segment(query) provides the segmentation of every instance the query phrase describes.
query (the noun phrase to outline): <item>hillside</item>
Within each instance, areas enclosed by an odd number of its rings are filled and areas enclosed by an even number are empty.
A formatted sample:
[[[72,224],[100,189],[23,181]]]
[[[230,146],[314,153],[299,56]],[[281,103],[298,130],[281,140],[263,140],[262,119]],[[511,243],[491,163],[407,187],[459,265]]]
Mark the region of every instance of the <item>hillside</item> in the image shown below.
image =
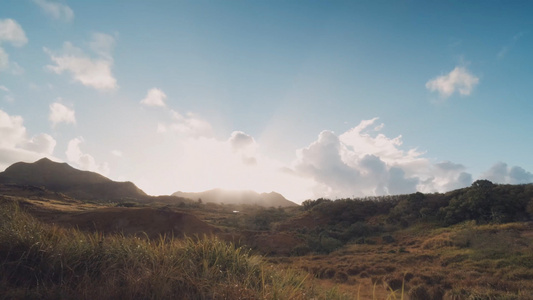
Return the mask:
[[[49,190],[63,193],[71,197],[81,200],[104,201],[104,202],[125,200],[126,199],[144,199],[148,196],[131,182],[115,182],[99,174],[93,172],[77,170],[65,163],[58,163],[45,158],[32,163],[18,162],[7,168],[4,172],[0,173],[0,184],[11,184],[31,186],[44,187]]]
[[[208,191],[193,193],[188,193],[179,191],[172,194],[174,196],[186,198],[193,200],[201,199],[205,203],[230,204],[234,204],[238,205],[243,204],[256,205],[264,207],[288,207],[299,206],[296,204],[288,200],[280,194],[275,192],[267,193],[259,193],[252,191],[236,191],[220,189],[213,189]]]

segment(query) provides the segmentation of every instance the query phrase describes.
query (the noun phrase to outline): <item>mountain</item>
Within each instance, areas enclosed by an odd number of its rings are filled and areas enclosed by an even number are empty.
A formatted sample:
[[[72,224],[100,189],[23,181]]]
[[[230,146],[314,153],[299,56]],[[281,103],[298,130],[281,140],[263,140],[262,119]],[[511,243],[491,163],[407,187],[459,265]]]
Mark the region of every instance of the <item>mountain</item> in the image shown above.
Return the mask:
[[[196,200],[200,199],[206,203],[208,202],[222,204],[220,203],[229,204],[244,204],[257,205],[265,207],[283,207],[298,206],[295,203],[288,200],[280,194],[275,192],[267,193],[259,193],[252,191],[239,191],[219,189],[213,189],[208,191],[192,193],[182,192],[179,191],[172,194],[174,196]]]
[[[47,158],[43,158],[33,163],[18,162],[8,167],[5,171],[0,173],[0,184],[10,184],[34,186],[42,186],[49,190],[63,193],[71,197],[82,200],[103,201],[101,202],[117,201],[129,199],[135,199],[140,200],[148,197],[143,191],[130,182],[115,182],[97,173],[75,169],[66,163],[59,163],[51,161]]]

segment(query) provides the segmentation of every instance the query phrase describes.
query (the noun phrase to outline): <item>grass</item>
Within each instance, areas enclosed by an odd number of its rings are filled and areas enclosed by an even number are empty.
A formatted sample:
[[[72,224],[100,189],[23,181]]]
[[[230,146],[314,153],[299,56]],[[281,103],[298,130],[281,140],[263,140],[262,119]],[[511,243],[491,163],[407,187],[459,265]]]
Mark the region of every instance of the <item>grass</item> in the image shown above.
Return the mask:
[[[310,279],[298,272],[279,268],[268,264],[259,256],[251,255],[249,250],[211,237],[176,239],[169,237],[161,237],[157,240],[119,235],[103,235],[97,232],[89,233],[41,223],[23,211],[15,204],[1,204],[0,209],[0,290],[0,298],[11,299],[44,299],[48,298],[85,299],[309,299],[341,299],[345,297],[334,290],[319,290],[313,286]]]
[[[95,299],[367,299],[533,299],[533,230],[531,222],[479,225],[474,222],[466,222],[443,228],[431,223],[420,223],[406,228],[387,231],[394,239],[388,243],[378,236],[372,238],[374,243],[349,244],[326,255],[317,253],[300,256],[279,256],[261,257],[253,254],[249,248],[236,246],[213,237],[199,237],[176,239],[170,236],[162,236],[156,239],[112,235],[68,229],[51,224],[56,209],[47,214],[35,214],[38,204],[25,202],[20,206],[8,203],[0,204],[0,299]],[[0,202],[15,202],[20,200],[0,197]],[[24,211],[25,207],[41,219],[35,219]],[[214,212],[204,216],[222,218]],[[277,233],[271,230],[270,237]]]

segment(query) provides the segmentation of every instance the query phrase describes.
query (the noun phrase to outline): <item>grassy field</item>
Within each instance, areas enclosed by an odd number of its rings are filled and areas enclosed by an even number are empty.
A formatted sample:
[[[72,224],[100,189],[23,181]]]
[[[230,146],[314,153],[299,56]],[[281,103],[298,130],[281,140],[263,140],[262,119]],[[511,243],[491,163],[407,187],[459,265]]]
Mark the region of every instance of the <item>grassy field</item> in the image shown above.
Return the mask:
[[[437,198],[444,195],[428,195],[423,199],[417,194],[387,199],[319,201],[291,209],[192,203],[126,203],[86,203],[44,189],[24,189],[14,191],[3,190],[0,199],[0,299],[196,299],[422,299],[427,300],[456,299],[533,299],[533,223],[528,220],[507,222],[484,221],[486,214],[479,214],[479,220],[467,220],[447,225],[437,219],[441,211],[444,221],[465,213],[465,207],[453,207],[458,192],[449,195],[450,200]],[[515,209],[501,210],[499,217],[523,218],[523,205]],[[434,212],[434,218],[428,218],[428,209]],[[522,200],[530,194],[517,194]]]
[[[17,203],[3,203],[0,207],[0,257],[2,261],[0,269],[0,290],[4,299],[177,299],[266,299],[344,299],[342,295],[333,290],[318,290],[306,274],[273,266],[264,261],[262,257],[250,254],[250,250],[210,237],[177,239],[163,236],[156,240],[118,235],[106,235],[96,232],[91,233],[44,224],[20,209]]]

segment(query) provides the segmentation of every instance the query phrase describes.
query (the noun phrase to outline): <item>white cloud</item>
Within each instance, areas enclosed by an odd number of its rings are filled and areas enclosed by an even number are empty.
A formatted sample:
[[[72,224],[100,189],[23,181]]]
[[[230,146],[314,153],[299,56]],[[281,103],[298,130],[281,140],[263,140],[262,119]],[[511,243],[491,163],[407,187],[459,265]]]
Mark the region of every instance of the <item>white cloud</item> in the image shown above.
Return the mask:
[[[67,149],[65,153],[69,161],[73,163],[78,167],[82,169],[99,173],[107,177],[110,171],[107,163],[97,163],[93,156],[89,154],[82,152],[80,146],[84,141],[83,137],[78,137],[69,141]]]
[[[53,65],[47,65],[47,68],[57,74],[61,74],[65,71],[69,72],[75,80],[86,86],[92,87],[101,90],[109,90],[117,88],[117,82],[113,75],[111,70],[113,63],[111,55],[112,45],[115,41],[111,36],[100,34],[94,34],[93,39],[91,43],[91,47],[98,57],[94,58],[89,57],[84,51],[76,47],[69,42],[65,42],[60,53],[56,53],[44,47],[44,50],[55,64]],[[113,43],[109,40],[113,39]]]
[[[494,165],[488,170],[481,175],[481,178],[489,180],[495,183],[508,184],[522,184],[529,183],[533,182],[533,174],[518,166],[508,167],[507,163],[499,162]]]
[[[155,106],[164,107],[166,106],[164,101],[167,97],[165,93],[161,90],[157,88],[151,88],[147,93],[146,98],[142,99],[140,103],[146,106]]]
[[[5,92],[9,92],[10,90],[6,87],[2,85],[0,85],[0,90],[4,91]]]
[[[66,5],[60,3],[44,0],[33,0],[33,2],[39,6],[46,14],[54,19],[63,21],[68,22],[72,21],[74,18],[74,13],[70,7]]]
[[[433,92],[437,91],[442,98],[448,98],[457,91],[462,95],[470,95],[473,89],[479,82],[479,78],[469,72],[466,68],[457,66],[450,73],[435,78],[431,80],[426,83],[426,88]]]
[[[75,115],[75,111],[58,102],[55,102],[49,105],[50,110],[49,119],[52,123],[53,128],[54,127],[60,123],[75,124],[76,122]]]
[[[23,118],[19,116],[11,116],[0,109],[0,136],[2,137],[0,140],[0,169],[4,169],[8,166],[19,161],[24,161],[31,162],[39,159],[45,156],[52,156],[56,143],[56,141],[49,135],[43,133],[30,138],[28,137],[26,129],[23,124]]]
[[[26,129],[23,125],[23,118],[19,116],[9,116],[5,111],[0,110],[0,136],[2,137],[0,140],[0,147],[8,147],[13,148],[20,145],[24,141],[26,140]]]
[[[10,42],[13,46],[18,47],[25,45],[28,41],[24,31],[20,25],[15,21],[11,19],[0,19],[0,45],[4,42]]]
[[[411,193],[416,191],[431,192],[442,192],[454,188],[466,186],[471,183],[471,175],[465,172],[463,166],[450,163],[433,164],[414,148],[406,151],[399,148],[402,144],[401,136],[390,138],[378,132],[383,128],[383,124],[374,126],[377,118],[369,120],[364,120],[357,126],[338,136],[330,131],[324,131],[319,135],[318,140],[306,147],[297,151],[297,158],[293,164],[293,168],[299,175],[315,180],[314,197],[345,197]]]
[[[169,132],[173,132],[178,134],[182,136],[193,137],[210,137],[213,135],[213,131],[212,127],[210,123],[202,119],[194,113],[189,112],[184,116],[174,110],[170,110],[172,118],[172,122],[167,124],[159,123],[157,128],[157,132],[162,133]]]

